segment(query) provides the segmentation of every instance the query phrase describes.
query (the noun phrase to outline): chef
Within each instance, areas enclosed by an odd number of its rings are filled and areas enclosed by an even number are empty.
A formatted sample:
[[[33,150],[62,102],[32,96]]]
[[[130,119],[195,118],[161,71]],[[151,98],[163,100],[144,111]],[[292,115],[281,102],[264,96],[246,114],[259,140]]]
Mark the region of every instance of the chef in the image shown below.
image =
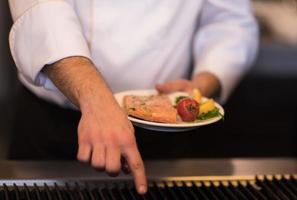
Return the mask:
[[[95,168],[104,170],[110,174],[117,174],[121,168],[121,157],[125,159],[133,175],[137,191],[143,195],[147,190],[147,186],[144,165],[136,143],[133,127],[113,97],[113,93],[126,90],[157,88],[160,92],[189,91],[198,87],[204,95],[217,97],[221,103],[225,102],[235,86],[254,60],[257,47],[257,26],[248,0],[126,0],[9,0],[12,17],[14,22],[9,37],[11,52],[18,69],[19,78],[24,86],[17,111],[17,126],[13,137],[10,158],[19,159],[64,159],[76,157],[79,161],[88,162]],[[69,138],[74,142],[68,144]]]

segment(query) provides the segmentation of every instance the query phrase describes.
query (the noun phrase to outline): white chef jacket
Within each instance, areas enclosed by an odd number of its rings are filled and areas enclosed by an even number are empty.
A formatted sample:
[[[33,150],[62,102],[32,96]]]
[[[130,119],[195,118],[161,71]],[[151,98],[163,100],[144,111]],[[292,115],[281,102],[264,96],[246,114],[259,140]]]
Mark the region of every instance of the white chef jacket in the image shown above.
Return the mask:
[[[66,57],[75,56],[83,56],[91,59],[101,73],[113,92],[135,89],[144,89],[153,88],[155,84],[182,78],[187,78],[192,64],[193,68],[192,75],[206,71],[212,73],[218,77],[222,86],[220,100],[224,102],[240,78],[247,70],[254,60],[257,49],[258,37],[257,25],[252,13],[249,0],[114,0],[9,0],[10,8],[14,22],[9,37],[11,51],[18,70],[20,79],[24,85],[40,97],[66,107],[71,105],[64,95],[59,91],[41,70],[46,64],[50,64]]]

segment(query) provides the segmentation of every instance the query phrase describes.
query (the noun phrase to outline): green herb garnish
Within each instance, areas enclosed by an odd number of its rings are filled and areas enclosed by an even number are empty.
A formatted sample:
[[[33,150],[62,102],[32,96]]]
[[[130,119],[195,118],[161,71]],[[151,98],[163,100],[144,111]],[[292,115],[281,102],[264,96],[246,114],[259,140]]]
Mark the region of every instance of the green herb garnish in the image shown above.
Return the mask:
[[[197,118],[199,120],[205,120],[216,117],[222,117],[223,121],[224,120],[224,116],[219,112],[219,108],[215,107],[214,109],[206,113],[204,113],[200,114]]]
[[[177,96],[175,100],[175,107],[179,102],[179,101],[185,98],[187,98],[187,96]]]

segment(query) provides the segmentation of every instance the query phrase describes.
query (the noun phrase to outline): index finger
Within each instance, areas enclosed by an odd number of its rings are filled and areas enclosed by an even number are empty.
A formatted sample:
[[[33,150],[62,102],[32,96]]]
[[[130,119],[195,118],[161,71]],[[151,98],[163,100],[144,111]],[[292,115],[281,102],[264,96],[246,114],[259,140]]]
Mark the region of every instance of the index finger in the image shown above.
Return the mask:
[[[135,146],[126,148],[123,156],[125,157],[128,163],[128,165],[134,178],[134,182],[138,193],[141,194],[145,194],[147,191],[147,180],[146,178],[144,164],[141,157],[136,145]]]

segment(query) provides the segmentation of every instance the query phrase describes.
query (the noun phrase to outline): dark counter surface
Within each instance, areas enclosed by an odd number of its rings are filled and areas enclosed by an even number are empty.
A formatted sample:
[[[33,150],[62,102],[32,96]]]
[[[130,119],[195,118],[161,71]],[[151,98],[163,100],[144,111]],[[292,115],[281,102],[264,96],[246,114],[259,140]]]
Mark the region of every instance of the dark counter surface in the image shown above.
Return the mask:
[[[149,178],[159,177],[182,177],[205,176],[249,176],[267,174],[273,175],[276,174],[297,174],[297,159],[291,158],[279,158],[271,159],[267,158],[249,159],[243,159],[237,158],[235,159],[189,159],[175,160],[153,161],[146,161],[145,164],[147,172]],[[74,161],[52,161],[42,162],[28,161],[24,162],[14,161],[0,161],[0,179],[61,179],[82,178],[84,179],[105,178],[109,177],[103,172],[97,171],[85,164]],[[125,177],[130,179],[130,176],[120,175],[121,178]]]

